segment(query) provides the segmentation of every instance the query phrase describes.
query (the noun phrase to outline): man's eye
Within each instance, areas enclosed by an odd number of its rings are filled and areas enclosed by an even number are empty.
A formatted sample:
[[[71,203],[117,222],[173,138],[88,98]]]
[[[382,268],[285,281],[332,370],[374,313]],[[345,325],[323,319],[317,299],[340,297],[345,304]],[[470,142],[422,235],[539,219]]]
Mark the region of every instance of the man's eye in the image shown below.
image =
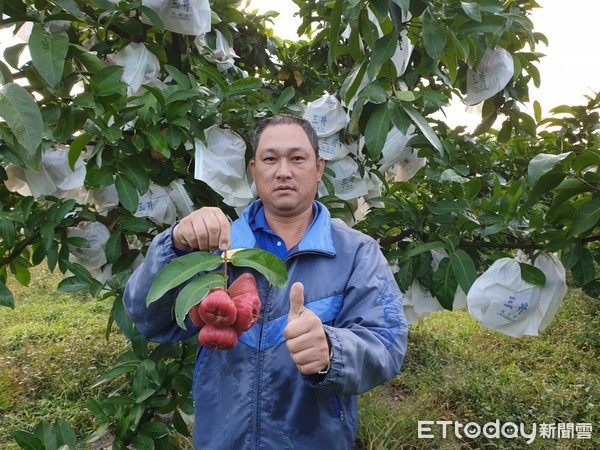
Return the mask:
[[[301,156],[297,156],[292,158],[292,161],[301,162],[305,160],[305,158]]]
[[[274,162],[275,160],[275,158],[273,157],[267,157],[262,160],[265,162]]]

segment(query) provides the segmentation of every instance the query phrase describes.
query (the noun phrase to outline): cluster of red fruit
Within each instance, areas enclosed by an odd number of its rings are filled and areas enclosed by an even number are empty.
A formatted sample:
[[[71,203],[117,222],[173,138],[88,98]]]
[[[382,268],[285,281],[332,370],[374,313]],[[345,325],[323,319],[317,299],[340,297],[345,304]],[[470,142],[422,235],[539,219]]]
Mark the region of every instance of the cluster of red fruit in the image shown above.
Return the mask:
[[[189,312],[191,321],[197,326],[201,327],[198,337],[199,343],[208,349],[229,350],[237,344],[238,337],[253,326],[256,322],[261,308],[255,277],[249,273],[243,273],[233,282],[227,291],[221,288],[212,290],[199,304],[191,308]]]

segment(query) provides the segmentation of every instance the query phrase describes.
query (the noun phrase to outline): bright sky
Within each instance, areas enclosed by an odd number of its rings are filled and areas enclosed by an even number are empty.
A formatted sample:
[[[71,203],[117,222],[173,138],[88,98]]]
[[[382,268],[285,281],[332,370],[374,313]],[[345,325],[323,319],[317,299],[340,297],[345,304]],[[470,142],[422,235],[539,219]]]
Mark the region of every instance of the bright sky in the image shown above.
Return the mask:
[[[549,47],[539,46],[537,51],[545,54],[539,65],[542,83],[540,89],[531,86],[531,100],[539,100],[545,113],[553,107],[564,104],[585,104],[584,95],[593,95],[593,90],[600,91],[600,26],[597,21],[600,16],[600,0],[571,0],[567,2],[556,0],[538,0],[542,8],[535,10],[532,19],[536,30],[546,35],[549,42]],[[295,39],[299,21],[294,15],[299,9],[291,0],[251,0],[250,4],[260,11],[277,10],[280,14],[275,20],[275,33],[284,38]],[[450,125],[466,124],[473,121],[478,113],[466,112],[463,105],[457,105],[452,111],[448,120]],[[11,33],[7,30],[0,30],[0,52],[9,44]]]

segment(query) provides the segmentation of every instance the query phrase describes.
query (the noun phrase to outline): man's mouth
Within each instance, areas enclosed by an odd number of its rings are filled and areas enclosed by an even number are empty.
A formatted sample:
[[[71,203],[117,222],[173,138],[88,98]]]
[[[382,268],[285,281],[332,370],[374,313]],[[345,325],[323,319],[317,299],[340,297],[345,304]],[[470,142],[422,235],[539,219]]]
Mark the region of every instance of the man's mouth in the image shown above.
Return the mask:
[[[293,187],[292,187],[288,185],[280,185],[275,188],[275,191],[288,191],[294,190]]]

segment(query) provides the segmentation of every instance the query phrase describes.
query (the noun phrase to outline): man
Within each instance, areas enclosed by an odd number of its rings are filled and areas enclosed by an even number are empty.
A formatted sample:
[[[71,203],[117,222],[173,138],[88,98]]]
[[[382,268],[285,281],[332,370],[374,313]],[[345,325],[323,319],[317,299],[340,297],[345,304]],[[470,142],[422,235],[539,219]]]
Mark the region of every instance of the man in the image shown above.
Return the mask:
[[[255,272],[262,304],[261,316],[257,324],[241,336],[237,345],[230,351],[200,349],[194,376],[193,394],[195,405],[194,446],[199,449],[328,449],[351,449],[356,435],[357,423],[357,395],[393,378],[399,372],[406,349],[407,327],[401,303],[401,295],[386,261],[374,240],[340,223],[333,223],[326,208],[314,200],[325,163],[318,155],[318,141],[315,131],[307,121],[294,116],[280,115],[264,120],[255,131],[254,142],[255,154],[250,166],[260,199],[251,204],[232,225],[218,208],[201,208],[155,238],[143,263],[128,281],[123,302],[137,327],[148,339],[160,342],[172,342],[189,337],[199,330],[188,321],[188,331],[178,328],[173,316],[174,292],[147,307],[145,299],[153,279],[161,268],[178,256],[188,251],[259,247],[272,252],[285,260],[289,278],[288,285],[282,289],[273,288],[260,274]],[[231,280],[240,275],[241,270],[233,268]]]

